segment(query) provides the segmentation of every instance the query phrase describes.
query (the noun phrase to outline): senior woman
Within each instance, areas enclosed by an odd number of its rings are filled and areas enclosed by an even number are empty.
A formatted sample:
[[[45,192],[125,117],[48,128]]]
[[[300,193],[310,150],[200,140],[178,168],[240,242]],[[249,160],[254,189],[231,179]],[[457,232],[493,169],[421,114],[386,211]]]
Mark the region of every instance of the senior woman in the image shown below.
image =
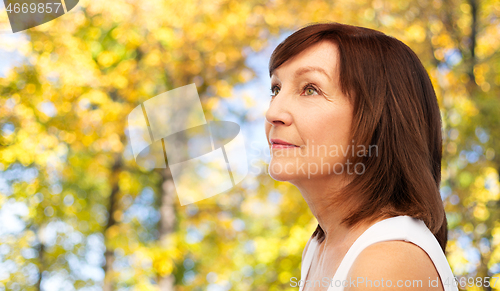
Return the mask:
[[[447,239],[447,222],[439,191],[441,163],[441,118],[435,93],[427,73],[415,53],[400,41],[375,30],[336,23],[317,23],[301,28],[278,45],[270,58],[271,100],[266,116],[266,133],[271,149],[269,172],[273,179],[290,182],[298,188],[319,223],[303,251],[300,286],[300,290],[377,290],[384,289],[429,290],[458,290],[445,254]]]

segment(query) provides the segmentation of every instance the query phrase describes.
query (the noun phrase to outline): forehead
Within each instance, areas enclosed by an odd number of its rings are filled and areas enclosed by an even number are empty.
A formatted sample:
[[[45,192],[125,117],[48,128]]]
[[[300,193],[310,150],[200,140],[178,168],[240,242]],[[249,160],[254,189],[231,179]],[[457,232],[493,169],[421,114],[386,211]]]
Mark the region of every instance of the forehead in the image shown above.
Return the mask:
[[[271,78],[283,79],[286,78],[293,78],[295,72],[305,67],[314,67],[322,69],[330,76],[335,79],[337,78],[338,66],[338,52],[337,45],[329,41],[322,41],[311,46],[300,53],[289,59],[273,71]]]

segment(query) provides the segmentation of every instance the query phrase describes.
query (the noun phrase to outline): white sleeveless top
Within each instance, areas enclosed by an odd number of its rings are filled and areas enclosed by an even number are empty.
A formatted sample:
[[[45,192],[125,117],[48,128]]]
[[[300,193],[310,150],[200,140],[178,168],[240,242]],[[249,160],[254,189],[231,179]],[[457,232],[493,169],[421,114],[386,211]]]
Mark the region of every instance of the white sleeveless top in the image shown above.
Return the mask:
[[[454,281],[454,277],[447,260],[436,238],[427,227],[423,221],[407,216],[398,216],[379,221],[371,226],[359,237],[356,240],[350,248],[341,262],[331,282],[327,291],[344,291],[343,283],[347,278],[348,273],[357,256],[367,247],[375,243],[385,241],[403,240],[414,243],[425,251],[431,259],[440,277],[445,291],[458,291]],[[304,280],[300,286],[299,291],[303,290],[307,277],[318,242],[316,238],[312,238],[309,244],[301,268],[301,279]],[[423,287],[429,286],[427,280],[423,280]],[[320,280],[321,285],[326,287],[326,283]],[[393,282],[393,287],[397,283]]]

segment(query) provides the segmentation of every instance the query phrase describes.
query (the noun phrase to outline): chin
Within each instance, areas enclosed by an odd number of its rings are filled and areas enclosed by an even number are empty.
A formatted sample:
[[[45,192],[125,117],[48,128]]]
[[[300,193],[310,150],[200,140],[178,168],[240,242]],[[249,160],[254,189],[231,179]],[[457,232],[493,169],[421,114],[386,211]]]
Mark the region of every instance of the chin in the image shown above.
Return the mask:
[[[293,179],[290,175],[283,173],[277,173],[269,172],[270,177],[277,181],[286,182],[284,181],[289,181]]]
[[[287,163],[282,163],[274,161],[271,161],[268,168],[268,173],[274,180],[281,181],[287,181],[294,180],[298,178],[299,178],[297,173],[290,169],[293,168],[289,166],[288,173],[285,170],[283,165]]]

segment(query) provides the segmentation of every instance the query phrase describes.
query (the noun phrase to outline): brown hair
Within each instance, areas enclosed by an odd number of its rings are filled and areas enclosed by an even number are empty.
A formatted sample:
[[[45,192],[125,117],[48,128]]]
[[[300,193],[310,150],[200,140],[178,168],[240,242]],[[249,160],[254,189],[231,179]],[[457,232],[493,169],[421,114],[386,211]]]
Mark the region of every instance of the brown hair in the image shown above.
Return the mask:
[[[378,217],[391,217],[401,215],[406,215],[422,220],[435,236],[445,253],[447,238],[447,221],[439,190],[441,175],[442,141],[441,132],[441,118],[436,96],[430,79],[424,67],[414,52],[402,42],[381,32],[366,28],[328,22],[308,25],[295,32],[278,45],[272,54],[269,64],[269,74],[289,59],[311,46],[322,41],[330,41],[337,45],[339,54],[339,81],[342,92],[348,96],[353,104],[354,109],[351,138],[356,140],[358,145],[376,146],[379,151],[377,158],[356,157],[352,163],[362,162],[366,168],[364,174],[356,176],[338,195],[332,195],[332,205],[349,206],[348,215],[343,218],[343,223],[352,226],[363,220],[372,220]],[[326,236],[319,224],[313,235],[321,242]]]

